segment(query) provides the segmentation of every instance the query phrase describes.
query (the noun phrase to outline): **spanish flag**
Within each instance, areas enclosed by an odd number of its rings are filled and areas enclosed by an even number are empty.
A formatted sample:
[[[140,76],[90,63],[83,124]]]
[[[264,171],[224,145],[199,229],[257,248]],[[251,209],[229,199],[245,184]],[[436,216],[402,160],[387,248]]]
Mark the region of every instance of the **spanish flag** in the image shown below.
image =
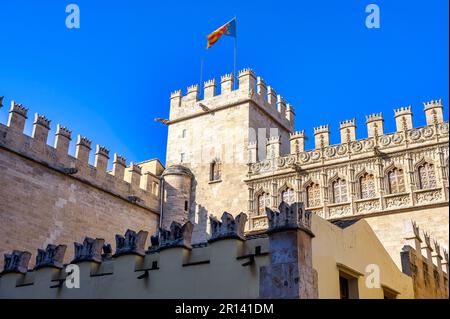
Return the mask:
[[[236,18],[233,18],[233,19],[213,32],[207,36],[207,49],[211,47],[213,44],[217,42],[222,35],[236,37]]]

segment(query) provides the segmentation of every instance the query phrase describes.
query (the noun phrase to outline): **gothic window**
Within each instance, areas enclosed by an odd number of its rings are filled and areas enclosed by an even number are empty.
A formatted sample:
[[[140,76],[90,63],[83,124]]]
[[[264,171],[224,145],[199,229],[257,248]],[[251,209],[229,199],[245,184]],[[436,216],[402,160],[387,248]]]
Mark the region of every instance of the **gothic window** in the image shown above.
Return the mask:
[[[347,188],[346,181],[340,178],[332,182],[332,194],[333,202],[335,203],[339,203],[346,202],[347,200]]]
[[[221,180],[221,163],[218,161],[214,161],[211,163],[210,170],[210,181],[217,181]]]
[[[434,165],[429,163],[424,163],[423,165],[419,166],[418,170],[420,189],[424,189],[435,188],[436,186],[436,177],[434,167]]]
[[[375,184],[375,180],[374,175],[366,173],[362,176],[361,176],[359,181],[360,183],[360,198],[363,199],[373,198],[376,197]]]
[[[282,191],[281,196],[281,200],[286,203],[290,205],[294,203],[295,199],[295,194],[293,189],[291,188],[285,189],[287,190]]]
[[[307,196],[307,206],[310,207],[316,207],[321,205],[320,190],[320,186],[317,184],[312,184],[308,186],[306,190]]]
[[[398,168],[395,168],[389,172],[388,175],[389,192],[392,194],[405,192],[405,184],[403,170]]]
[[[270,194],[266,193],[263,193],[259,195],[257,199],[258,199],[257,214],[258,216],[265,215],[265,207],[269,207],[270,205]]]

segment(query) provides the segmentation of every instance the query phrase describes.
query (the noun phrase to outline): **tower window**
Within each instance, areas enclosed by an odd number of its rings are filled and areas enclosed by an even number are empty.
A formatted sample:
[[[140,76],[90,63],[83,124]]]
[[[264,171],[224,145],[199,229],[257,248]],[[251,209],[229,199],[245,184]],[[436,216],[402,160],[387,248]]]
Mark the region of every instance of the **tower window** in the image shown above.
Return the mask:
[[[184,210],[187,211],[188,209],[188,201],[185,201],[184,204]]]
[[[210,166],[210,181],[217,181],[221,180],[221,162],[216,160],[212,162]]]
[[[185,153],[181,153],[180,156],[180,161],[181,163],[185,162]]]
[[[183,129],[182,132],[182,138],[185,138],[187,135],[187,129]]]
[[[261,193],[257,198],[257,215],[260,216],[264,216],[265,214],[265,209],[266,207],[270,207],[270,194],[266,193]]]

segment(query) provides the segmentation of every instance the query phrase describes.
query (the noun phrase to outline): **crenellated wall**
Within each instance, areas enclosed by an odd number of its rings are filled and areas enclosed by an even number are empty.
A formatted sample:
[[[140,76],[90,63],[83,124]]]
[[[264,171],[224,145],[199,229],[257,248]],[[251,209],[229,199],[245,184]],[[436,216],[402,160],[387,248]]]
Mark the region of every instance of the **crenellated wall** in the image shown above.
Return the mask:
[[[0,252],[4,252],[12,248],[13,241],[21,249],[30,249],[30,247],[41,247],[54,240],[69,242],[79,239],[87,233],[110,234],[112,230],[121,232],[128,227],[145,227],[155,228],[158,223],[159,213],[159,176],[153,166],[148,163],[137,164],[131,163],[127,166],[125,158],[114,153],[113,171],[107,171],[110,152],[105,146],[95,145],[95,162],[93,166],[89,164],[89,157],[93,147],[92,143],[88,138],[78,135],[76,141],[76,153],[75,157],[68,154],[69,146],[72,141],[72,133],[69,129],[58,124],[55,133],[55,146],[47,145],[48,135],[51,129],[51,121],[44,116],[35,113],[31,137],[23,133],[28,114],[28,108],[11,100],[7,125],[0,124],[0,217],[2,221],[0,228],[0,235],[5,239],[0,246]]]
[[[340,298],[339,277],[343,271],[355,276],[358,289],[356,298],[383,299],[387,290],[393,293],[393,298],[414,298],[412,279],[398,270],[366,223],[362,221],[348,227],[340,228],[304,210],[304,205],[297,203],[293,205],[282,205],[276,210],[267,210],[270,227],[264,235],[244,237],[244,228],[248,217],[242,213],[234,217],[224,212],[220,220],[211,216],[211,239],[201,245],[192,245],[193,226],[189,221],[184,224],[172,223],[170,230],[160,231],[159,235],[151,237],[151,245],[147,250],[148,232],[127,230],[124,236],[117,234],[114,255],[112,246],[102,238],[85,238],[82,243],[74,243],[75,253],[69,258],[71,265],[61,263],[66,252],[66,245],[51,245],[37,251],[35,267],[29,268],[32,253],[16,250],[5,255],[5,266],[0,277],[0,298],[49,298],[53,299],[84,298],[237,298],[260,299],[283,298],[294,299],[327,298]],[[365,270],[368,264],[376,264],[381,268],[380,286],[369,287],[365,284],[370,273]],[[75,270],[80,278],[78,288],[68,287],[66,283],[78,283],[66,274]],[[370,247],[371,255],[366,254]]]

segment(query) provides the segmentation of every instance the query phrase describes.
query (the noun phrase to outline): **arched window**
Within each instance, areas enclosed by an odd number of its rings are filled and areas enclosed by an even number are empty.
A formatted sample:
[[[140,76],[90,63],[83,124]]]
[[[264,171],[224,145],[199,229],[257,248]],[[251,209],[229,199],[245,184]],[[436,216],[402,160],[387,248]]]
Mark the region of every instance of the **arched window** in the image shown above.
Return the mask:
[[[295,199],[295,194],[293,189],[291,188],[285,189],[287,190],[282,191],[281,196],[281,200],[286,203],[290,205],[294,203]]]
[[[405,184],[403,170],[398,168],[394,168],[388,173],[388,177],[389,191],[392,194],[405,192]]]
[[[332,182],[332,194],[333,202],[335,203],[339,203],[346,202],[347,200],[347,188],[346,181],[340,178]]]
[[[362,176],[361,176],[359,180],[360,192],[360,199],[365,199],[372,198],[376,197],[375,184],[375,179],[373,175],[367,173]]]
[[[265,208],[270,206],[270,194],[266,193],[262,193],[257,197],[258,203],[257,210],[257,214],[258,216],[265,215]]]
[[[221,163],[218,161],[213,161],[210,166],[210,181],[217,181],[221,180]]]
[[[424,189],[435,188],[436,186],[436,177],[434,167],[434,165],[429,163],[425,163],[418,167],[418,168],[419,181],[420,189]]]
[[[320,190],[320,186],[317,184],[311,184],[306,188],[307,198],[307,207],[314,207],[321,206]]]

